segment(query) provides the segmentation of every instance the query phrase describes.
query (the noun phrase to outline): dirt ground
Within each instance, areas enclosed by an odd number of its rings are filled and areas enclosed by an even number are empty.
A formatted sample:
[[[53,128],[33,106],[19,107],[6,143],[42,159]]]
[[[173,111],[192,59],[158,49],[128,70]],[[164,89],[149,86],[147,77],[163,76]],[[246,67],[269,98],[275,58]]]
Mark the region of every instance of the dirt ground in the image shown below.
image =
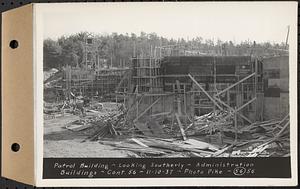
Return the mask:
[[[99,157],[127,157],[126,151],[113,149],[113,147],[101,144],[98,142],[87,141],[83,142],[83,140],[89,136],[87,131],[83,132],[76,132],[69,130],[65,128],[65,124],[72,121],[76,120],[80,117],[73,115],[66,115],[63,117],[57,118],[44,121],[44,157]]]

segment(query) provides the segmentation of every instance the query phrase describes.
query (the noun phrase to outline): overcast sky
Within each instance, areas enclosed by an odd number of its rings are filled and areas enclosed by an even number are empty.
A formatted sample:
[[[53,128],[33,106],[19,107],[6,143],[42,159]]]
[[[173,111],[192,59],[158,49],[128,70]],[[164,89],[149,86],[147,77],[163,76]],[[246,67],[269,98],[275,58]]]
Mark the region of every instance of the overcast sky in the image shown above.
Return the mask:
[[[102,34],[115,32],[125,34],[133,33],[138,34],[142,31],[147,33],[154,32],[161,36],[177,39],[180,38],[190,39],[197,36],[209,39],[228,41],[230,40],[238,43],[241,41],[248,40],[260,42],[275,42],[280,43],[285,41],[287,30],[287,26],[293,24],[295,19],[295,4],[290,2],[288,3],[277,2],[273,3],[269,2],[237,3],[199,3],[103,3],[59,4],[41,5],[43,10],[44,38],[49,38],[56,39],[63,35],[68,35],[84,31]]]

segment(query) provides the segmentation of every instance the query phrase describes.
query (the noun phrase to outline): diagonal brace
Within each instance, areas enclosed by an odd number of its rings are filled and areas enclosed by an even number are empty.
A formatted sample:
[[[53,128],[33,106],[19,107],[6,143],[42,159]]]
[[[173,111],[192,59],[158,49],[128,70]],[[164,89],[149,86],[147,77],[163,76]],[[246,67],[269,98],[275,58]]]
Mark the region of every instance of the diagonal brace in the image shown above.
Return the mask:
[[[190,78],[198,87],[212,102],[221,110],[223,110],[223,108],[215,101],[213,97],[210,97],[212,96],[208,94],[201,86],[189,73],[188,75]]]

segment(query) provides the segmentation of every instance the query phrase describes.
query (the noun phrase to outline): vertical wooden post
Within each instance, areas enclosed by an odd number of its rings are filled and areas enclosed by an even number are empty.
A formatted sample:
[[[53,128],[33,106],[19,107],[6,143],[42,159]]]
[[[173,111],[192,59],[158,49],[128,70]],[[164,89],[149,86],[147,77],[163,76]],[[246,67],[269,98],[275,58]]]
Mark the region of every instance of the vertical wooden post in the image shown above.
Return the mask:
[[[183,140],[187,140],[186,136],[184,132],[183,126],[180,120],[179,115],[175,113],[175,116],[177,120],[180,131],[183,138]]]
[[[214,83],[214,89],[213,93],[216,94],[217,90],[216,85],[216,61],[214,56],[213,61],[213,67],[214,71],[213,69]],[[215,113],[216,108],[215,104],[214,103],[213,110]]]
[[[178,80],[176,80],[177,92],[178,92],[177,97],[177,102],[178,114],[181,115],[182,115],[181,106],[180,97],[180,93],[179,95],[180,91],[180,84]]]
[[[240,94],[239,90],[240,92],[240,86],[239,88],[240,84],[239,83],[236,87],[236,91],[235,89],[236,93],[236,107],[240,106],[240,100],[239,102],[240,98],[239,96]],[[237,76],[238,79],[237,80],[239,81],[239,76]]]
[[[186,85],[184,85],[184,94],[183,99],[184,97],[183,101],[184,99],[184,107],[185,121],[185,125],[187,125],[187,105],[186,98],[187,100],[186,95]]]
[[[150,88],[149,91],[152,92],[153,90],[152,74],[152,60],[151,56],[152,52],[152,47],[150,44],[150,52],[149,65],[149,69],[148,67],[149,72],[149,76],[150,80],[149,79],[150,84]]]
[[[257,68],[258,64],[257,59],[255,59],[255,74],[254,79],[255,77],[254,86],[254,94],[256,99],[254,103],[255,118],[255,122],[257,119],[257,70],[258,72]]]
[[[151,93],[153,92],[154,84],[153,85],[152,68],[153,70],[152,62],[153,58],[152,60],[152,45],[150,45],[150,51],[149,66],[151,68],[147,69],[149,70],[150,86],[149,92]],[[150,98],[150,104],[152,104],[153,100],[151,95],[149,98]],[[149,111],[151,116],[152,114],[152,106],[150,110]]]
[[[174,111],[172,111],[172,116],[171,127],[171,131],[173,131],[173,128],[175,116]]]
[[[237,109],[235,106],[235,110],[233,111],[235,111],[234,115],[234,119],[235,133],[235,139],[234,143],[236,144],[237,143],[238,135],[237,120]]]
[[[137,99],[136,101],[136,117],[140,116],[139,115],[139,108],[138,104],[139,104]],[[138,85],[136,85],[136,91],[135,89],[136,99],[138,98]]]
[[[224,143],[223,138],[224,132],[223,125],[221,128],[220,135],[220,140],[222,146]]]
[[[230,94],[228,90],[227,93],[227,103],[230,107]]]
[[[286,38],[285,47],[287,50],[288,48],[288,41],[290,29],[290,25],[288,25],[288,29]]]

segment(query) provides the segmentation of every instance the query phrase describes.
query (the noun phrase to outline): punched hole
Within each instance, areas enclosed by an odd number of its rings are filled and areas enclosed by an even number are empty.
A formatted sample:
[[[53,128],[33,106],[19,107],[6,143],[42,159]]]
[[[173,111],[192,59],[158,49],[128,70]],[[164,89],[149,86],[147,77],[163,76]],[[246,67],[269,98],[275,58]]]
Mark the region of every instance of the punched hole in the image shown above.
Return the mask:
[[[14,40],[10,41],[10,42],[9,46],[13,49],[17,48],[19,45],[18,41],[17,40]]]
[[[20,145],[17,143],[13,143],[11,146],[11,150],[14,152],[18,152],[20,149]]]

